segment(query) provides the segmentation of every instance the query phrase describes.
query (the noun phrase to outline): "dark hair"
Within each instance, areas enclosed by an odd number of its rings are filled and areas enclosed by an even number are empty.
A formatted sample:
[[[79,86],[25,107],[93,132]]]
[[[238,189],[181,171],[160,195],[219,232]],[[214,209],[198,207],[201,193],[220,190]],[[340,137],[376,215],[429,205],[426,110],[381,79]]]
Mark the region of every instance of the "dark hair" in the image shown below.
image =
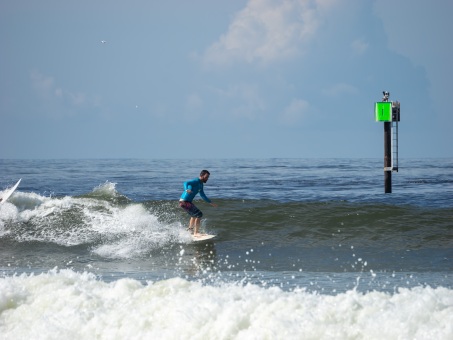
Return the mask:
[[[200,177],[201,177],[207,174],[208,175],[210,175],[210,172],[207,170],[202,170],[200,173]]]

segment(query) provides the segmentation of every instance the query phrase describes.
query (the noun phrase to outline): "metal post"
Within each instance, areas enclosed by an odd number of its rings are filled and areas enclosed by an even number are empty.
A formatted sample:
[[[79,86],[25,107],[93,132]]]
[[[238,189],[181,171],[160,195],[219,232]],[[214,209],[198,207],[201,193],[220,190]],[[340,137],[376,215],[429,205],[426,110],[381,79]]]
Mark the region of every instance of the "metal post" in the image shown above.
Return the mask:
[[[384,171],[385,189],[385,193],[392,193],[392,135],[391,122],[384,122]]]

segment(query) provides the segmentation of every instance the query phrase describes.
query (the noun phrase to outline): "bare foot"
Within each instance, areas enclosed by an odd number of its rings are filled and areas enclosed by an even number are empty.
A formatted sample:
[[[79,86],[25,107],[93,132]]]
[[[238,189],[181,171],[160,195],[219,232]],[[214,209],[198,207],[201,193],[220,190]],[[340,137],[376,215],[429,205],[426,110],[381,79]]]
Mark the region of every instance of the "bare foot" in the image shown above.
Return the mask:
[[[206,235],[207,234],[198,233],[197,234],[193,234],[194,237],[201,237]]]

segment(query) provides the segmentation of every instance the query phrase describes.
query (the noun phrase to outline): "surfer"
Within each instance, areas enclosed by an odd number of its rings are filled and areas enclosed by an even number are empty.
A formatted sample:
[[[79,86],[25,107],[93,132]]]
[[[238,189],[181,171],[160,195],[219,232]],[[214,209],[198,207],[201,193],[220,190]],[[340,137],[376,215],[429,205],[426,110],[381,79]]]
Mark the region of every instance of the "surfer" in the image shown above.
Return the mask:
[[[207,182],[209,178],[210,174],[208,170],[202,170],[198,178],[184,182],[184,191],[181,196],[179,202],[180,207],[184,209],[191,217],[190,218],[188,230],[193,232],[193,236],[200,236],[199,231],[200,221],[203,214],[192,202],[195,196],[199,193],[202,199],[213,206],[213,207],[217,207],[205,194],[203,190],[203,184]]]

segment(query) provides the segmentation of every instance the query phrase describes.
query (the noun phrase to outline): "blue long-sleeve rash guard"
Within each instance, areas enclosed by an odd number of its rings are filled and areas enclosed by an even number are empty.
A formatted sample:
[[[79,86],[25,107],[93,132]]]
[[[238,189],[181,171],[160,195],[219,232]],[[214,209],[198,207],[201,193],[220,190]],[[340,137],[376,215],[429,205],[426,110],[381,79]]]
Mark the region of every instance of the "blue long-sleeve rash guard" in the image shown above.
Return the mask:
[[[203,190],[203,183],[199,178],[195,178],[195,179],[184,182],[184,191],[179,199],[188,202],[192,202],[195,196],[199,193],[202,199],[208,203],[211,203],[211,201],[205,194]],[[192,191],[189,193],[187,192],[188,189]]]

